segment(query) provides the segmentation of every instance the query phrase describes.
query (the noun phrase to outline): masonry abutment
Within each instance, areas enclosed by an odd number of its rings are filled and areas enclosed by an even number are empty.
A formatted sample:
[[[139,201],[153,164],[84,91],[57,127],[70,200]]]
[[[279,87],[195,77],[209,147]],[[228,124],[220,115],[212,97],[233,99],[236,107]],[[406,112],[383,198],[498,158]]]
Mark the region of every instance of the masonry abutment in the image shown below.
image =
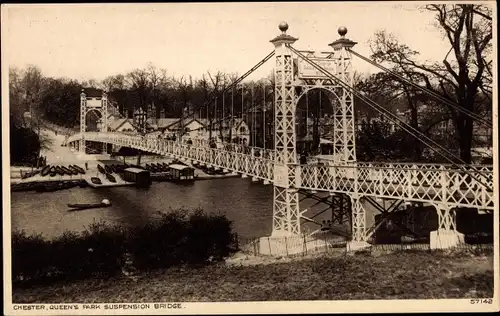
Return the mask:
[[[366,212],[363,197],[357,194],[350,195],[352,210],[352,236],[351,240],[347,244],[347,251],[354,251],[363,249],[367,248],[371,246],[367,241],[366,222]]]
[[[451,208],[447,205],[443,204],[436,204],[435,206],[438,217],[438,226],[437,230],[430,232],[430,249],[443,249],[452,248],[464,243],[464,234],[457,231],[456,226],[456,218],[455,209]]]

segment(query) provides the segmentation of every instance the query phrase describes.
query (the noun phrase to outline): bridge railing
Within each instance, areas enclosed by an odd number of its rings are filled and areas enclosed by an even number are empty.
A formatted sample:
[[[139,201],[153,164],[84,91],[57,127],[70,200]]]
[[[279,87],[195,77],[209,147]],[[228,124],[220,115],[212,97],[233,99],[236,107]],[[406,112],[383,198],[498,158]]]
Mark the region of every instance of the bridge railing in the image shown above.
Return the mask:
[[[173,155],[201,162],[214,167],[231,170],[260,179],[272,182],[273,176],[273,156],[272,151],[250,149],[242,147],[220,148],[201,147],[180,142],[157,138],[150,138],[139,136],[126,135],[119,133],[111,133],[89,132],[85,134],[85,140],[107,142],[118,145],[136,148],[142,150],[167,155]],[[69,141],[75,141],[80,138],[76,136]],[[236,151],[231,150],[236,148]]]
[[[448,169],[442,166],[438,169],[418,168],[403,168],[372,165],[364,165],[354,164],[349,166],[341,165],[299,165],[296,173],[299,177],[295,180],[305,189],[351,193],[357,192],[361,194],[380,197],[395,198],[422,202],[439,201],[454,207],[476,207],[486,209],[493,209],[493,172],[488,170],[480,173],[472,173],[474,178],[464,170]]]
[[[349,193],[357,192],[366,195],[426,202],[438,201],[454,207],[476,207],[486,209],[493,209],[493,174],[491,166],[468,166],[464,170],[447,168],[441,165],[417,164],[386,164],[354,163],[350,165],[335,165],[330,164],[302,165],[296,165],[296,188]],[[139,149],[165,155],[172,155],[201,162],[218,168],[227,169],[271,182],[273,181],[273,171],[274,159],[272,151],[259,150],[237,146],[220,148],[201,147],[175,141],[112,133],[87,132],[84,136],[86,140],[106,142]],[[69,142],[78,140],[82,135],[75,135],[70,137]],[[465,171],[470,170],[470,174]]]
[[[470,169],[473,168],[480,171],[493,171],[493,165],[483,164],[472,164],[464,165],[462,164],[456,165],[449,163],[415,163],[411,162],[407,163],[402,162],[400,163],[371,162],[357,162],[357,166],[367,166],[374,167],[372,166],[382,167],[402,169],[431,169],[436,170],[444,167],[447,169],[454,169],[458,170],[461,168],[466,168]],[[335,160],[321,157],[313,159],[318,163],[329,164],[335,164]]]

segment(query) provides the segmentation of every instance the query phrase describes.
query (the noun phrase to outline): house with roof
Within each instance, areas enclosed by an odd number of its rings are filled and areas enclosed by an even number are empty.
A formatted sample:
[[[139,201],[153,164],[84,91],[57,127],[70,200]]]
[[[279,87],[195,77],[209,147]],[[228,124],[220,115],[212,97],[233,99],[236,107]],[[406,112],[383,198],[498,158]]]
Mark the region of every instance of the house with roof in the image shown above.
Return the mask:
[[[157,129],[148,133],[148,137],[156,137],[169,138],[175,136],[177,137],[182,134],[182,139],[186,141],[189,140],[209,140],[210,132],[210,122],[208,119],[200,118],[195,118],[182,122],[177,118],[166,118],[157,120]],[[213,122],[212,125],[211,135],[213,140],[217,142],[229,141],[229,136],[231,136],[232,140],[248,144],[250,136],[249,127],[243,119],[235,118],[232,125],[230,120],[221,123]]]
[[[108,116],[107,118],[108,122],[115,121],[113,120],[124,118],[124,117],[120,112],[118,109],[116,102],[115,102],[108,100],[108,106],[107,113],[108,111]]]
[[[181,134],[183,139],[188,140],[200,139],[204,139],[206,127],[206,123],[199,119],[191,119],[188,121],[181,122],[179,119],[175,119],[175,121],[171,122],[169,125],[165,126],[162,130],[165,135],[175,135],[177,136]]]
[[[126,118],[118,118],[120,119],[115,119],[112,121],[108,123],[108,131],[113,132],[132,133],[136,133],[138,132],[138,128],[130,119]]]

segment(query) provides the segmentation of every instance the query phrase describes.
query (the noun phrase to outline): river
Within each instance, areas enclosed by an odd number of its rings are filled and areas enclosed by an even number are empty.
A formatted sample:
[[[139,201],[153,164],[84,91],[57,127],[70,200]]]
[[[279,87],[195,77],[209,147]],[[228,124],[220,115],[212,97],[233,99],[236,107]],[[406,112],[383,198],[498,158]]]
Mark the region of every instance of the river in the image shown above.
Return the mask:
[[[139,189],[132,187],[120,187],[95,189],[91,188],[75,188],[60,191],[43,193],[29,192],[13,192],[11,200],[12,229],[21,229],[29,233],[39,233],[49,238],[62,234],[65,230],[80,231],[93,222],[102,220],[112,224],[140,225],[159,212],[166,212],[183,207],[190,209],[201,207],[206,212],[219,212],[225,214],[233,223],[233,228],[238,234],[249,237],[269,235],[272,228],[272,205],[273,193],[272,186],[266,186],[261,183],[253,183],[249,179],[233,178],[202,180],[189,184],[177,184],[169,182],[156,182],[148,189]],[[92,209],[76,212],[68,212],[67,203],[81,203],[98,202],[105,198],[109,199],[112,203],[112,207],[100,209]]]
[[[260,182],[254,183],[249,179],[234,178],[228,178],[196,181],[189,184],[179,184],[168,182],[154,182],[149,189],[138,189],[134,187],[94,188],[75,188],[53,192],[39,193],[33,191],[23,192],[13,192],[11,200],[12,230],[23,230],[28,233],[42,234],[45,238],[52,238],[60,235],[65,231],[81,232],[90,224],[95,221],[104,221],[111,224],[122,224],[128,226],[138,226],[147,222],[149,218],[157,216],[159,212],[168,212],[174,209],[186,208],[191,210],[200,207],[206,212],[219,212],[226,215],[233,223],[233,229],[242,237],[254,237],[269,236],[272,230],[272,212],[273,190],[272,185],[264,185]],[[99,209],[91,209],[75,212],[68,212],[67,203],[90,203],[99,202],[106,197],[113,203],[111,207]],[[305,215],[310,216],[320,210],[325,209],[325,205],[320,205],[310,208],[316,202],[312,200],[301,201],[301,209],[308,208],[313,211]],[[315,219],[319,220],[328,219],[331,213],[327,211]],[[319,228],[313,224],[305,225],[305,229],[310,231]]]
[[[138,189],[133,187],[93,188],[75,188],[53,192],[39,193],[33,191],[23,192],[11,192],[11,210],[12,230],[24,230],[27,234],[36,233],[48,238],[56,237],[67,231],[81,232],[94,221],[104,221],[111,224],[121,224],[129,226],[138,226],[147,222],[149,218],[157,216],[159,212],[168,212],[174,209],[183,208],[192,209],[200,207],[206,212],[219,212],[226,215],[233,223],[233,230],[243,237],[258,237],[271,235],[272,227],[273,187],[260,182],[254,183],[249,179],[234,178],[227,178],[196,181],[190,184],[177,184],[169,182],[154,182],[149,189]],[[66,165],[72,163],[83,164],[68,147],[60,147],[64,139],[63,135],[56,135],[50,131],[44,131],[55,141],[51,150],[44,153],[49,163]],[[112,202],[112,207],[74,212],[68,212],[67,203],[99,203],[105,197]],[[309,216],[326,208],[324,204],[310,207],[315,203],[314,199],[301,202],[301,209],[309,208],[312,212],[305,214]],[[305,231],[317,230],[318,226],[314,224],[305,224]],[[326,212],[315,218],[320,221],[331,216],[331,212]],[[90,161],[89,165],[95,165],[96,161]]]

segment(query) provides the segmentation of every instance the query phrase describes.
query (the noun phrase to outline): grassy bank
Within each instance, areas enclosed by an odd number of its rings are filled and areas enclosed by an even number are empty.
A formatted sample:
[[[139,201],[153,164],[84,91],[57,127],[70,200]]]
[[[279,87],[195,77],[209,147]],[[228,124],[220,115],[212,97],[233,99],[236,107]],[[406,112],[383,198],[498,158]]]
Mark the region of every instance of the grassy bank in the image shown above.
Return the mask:
[[[345,256],[341,254],[318,255],[294,260],[290,259],[259,261],[251,257],[246,260],[228,262],[196,269],[184,267],[177,267],[139,275],[134,279],[126,277],[117,277],[109,279],[95,279],[13,289],[13,303],[88,303],[121,302],[188,301],[311,300],[392,299],[484,298],[493,296],[493,255],[450,254],[421,252],[401,252],[389,254],[359,254]]]

